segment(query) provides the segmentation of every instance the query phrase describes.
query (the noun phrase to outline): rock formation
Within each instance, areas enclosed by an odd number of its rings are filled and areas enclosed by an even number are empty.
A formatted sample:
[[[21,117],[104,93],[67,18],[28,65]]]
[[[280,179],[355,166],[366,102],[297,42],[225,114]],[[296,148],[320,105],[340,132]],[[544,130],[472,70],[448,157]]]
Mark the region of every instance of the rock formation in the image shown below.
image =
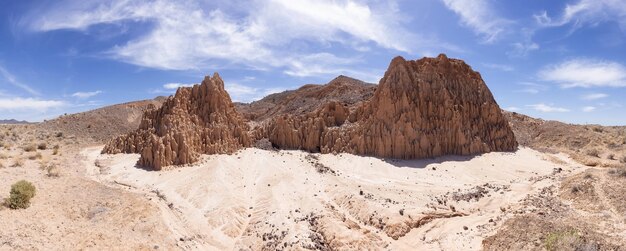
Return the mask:
[[[479,74],[461,60],[449,59],[443,54],[435,58],[426,58],[415,61],[407,61],[399,56],[393,60],[371,99],[350,112],[348,108],[336,102],[327,103],[316,111],[305,115],[284,115],[270,121],[263,132],[274,145],[283,148],[301,149],[326,153],[343,152],[381,157],[404,158],[416,158],[433,157],[448,154],[468,155],[493,151],[510,151],[516,149],[517,144],[513,133],[489,90]]]
[[[308,84],[301,87],[296,90],[291,90],[269,95],[260,100],[247,104],[239,103],[235,105],[245,118],[254,121],[261,122],[267,119],[286,114],[306,114],[314,111],[326,103],[332,101],[340,102],[351,107],[360,102],[366,101],[372,96],[377,85],[363,82],[359,80],[344,76],[339,76],[328,83],[324,85]]]
[[[159,170],[163,166],[185,164],[197,161],[199,154],[228,153],[250,146],[256,140],[266,138],[274,146],[286,149],[301,149],[314,152],[329,153],[345,152],[354,154],[408,159],[440,156],[448,154],[468,155],[496,151],[511,151],[517,149],[517,142],[508,123],[480,75],[461,60],[449,59],[443,54],[435,58],[425,58],[415,61],[407,61],[400,56],[394,59],[377,87],[342,76],[323,86],[308,85],[296,90],[273,95],[250,105],[237,105],[249,120],[254,120],[256,126],[252,129],[245,123],[224,89],[224,84],[217,74],[210,78],[206,77],[202,84],[189,88],[181,88],[159,108],[146,112],[140,127],[137,131],[113,140],[104,148],[103,153],[141,153],[139,164]]]
[[[208,154],[231,153],[243,147],[251,146],[251,140],[248,134],[249,128],[235,109],[228,94],[225,90],[223,81],[216,72],[213,77],[206,77],[201,84],[190,87],[179,88],[174,96],[167,99],[161,108],[147,111],[144,115],[138,130],[129,134],[114,139],[105,146],[102,153],[141,153],[138,165],[150,167],[157,170],[169,165],[178,165],[192,163],[198,160],[200,154]]]

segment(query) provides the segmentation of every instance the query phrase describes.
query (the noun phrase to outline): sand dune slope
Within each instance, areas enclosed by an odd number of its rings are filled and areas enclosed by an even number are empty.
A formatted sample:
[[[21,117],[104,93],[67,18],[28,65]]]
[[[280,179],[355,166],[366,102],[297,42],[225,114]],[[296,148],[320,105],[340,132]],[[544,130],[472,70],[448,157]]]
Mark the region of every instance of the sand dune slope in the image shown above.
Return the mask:
[[[585,170],[565,156],[546,154],[523,148],[514,153],[489,153],[474,157],[448,157],[417,161],[390,160],[350,155],[311,154],[299,151],[270,151],[248,148],[231,155],[202,156],[202,161],[194,165],[156,172],[134,167],[140,155],[100,155],[101,146],[82,150],[89,176],[99,182],[143,194],[159,207],[163,218],[178,246],[186,249],[243,250],[307,249],[336,250],[390,249],[395,250],[480,249],[482,240],[493,233],[520,206],[520,201],[529,195],[554,184],[564,176]],[[559,168],[565,171],[555,172]]]

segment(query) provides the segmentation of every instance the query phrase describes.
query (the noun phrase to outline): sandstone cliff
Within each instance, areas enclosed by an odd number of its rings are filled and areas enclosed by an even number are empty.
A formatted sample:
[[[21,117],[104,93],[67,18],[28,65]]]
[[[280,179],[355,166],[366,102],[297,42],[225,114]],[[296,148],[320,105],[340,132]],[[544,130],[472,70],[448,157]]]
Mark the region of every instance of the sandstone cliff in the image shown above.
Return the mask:
[[[516,149],[517,145],[513,133],[490,92],[479,74],[461,60],[449,59],[443,54],[436,58],[426,58],[415,61],[407,61],[399,56],[393,60],[371,99],[348,114],[348,108],[336,102],[331,102],[321,107],[317,111],[304,115],[284,115],[273,119],[263,128],[263,132],[273,144],[283,148],[301,149],[326,153],[341,152],[382,157],[405,158],[420,158],[454,154],[467,155],[495,151],[510,151]]]
[[[517,148],[515,137],[508,123],[480,75],[461,60],[449,59],[443,54],[435,58],[425,58],[415,61],[407,61],[400,57],[394,59],[377,87],[342,76],[323,86],[308,85],[296,90],[273,95],[250,105],[238,105],[246,118],[255,122],[256,126],[252,130],[246,123],[231,101],[224,88],[224,84],[217,74],[210,78],[206,77],[202,84],[187,88],[181,88],[159,108],[146,112],[138,130],[113,140],[104,148],[103,153],[141,153],[139,164],[159,170],[164,166],[191,163],[197,161],[200,154],[229,153],[250,145],[258,139],[267,138],[275,146],[286,149],[301,149],[314,152],[331,153],[343,152],[381,157],[404,158],[420,158],[454,154],[465,155],[496,151],[511,151]]]
[[[224,89],[224,83],[217,73],[212,77],[206,77],[201,84],[190,87],[179,88],[174,96],[167,99],[161,108],[147,111],[144,115],[138,130],[129,134],[114,139],[105,146],[102,153],[137,153],[141,154],[139,165],[151,167],[156,170],[169,165],[178,165],[192,163],[198,160],[200,154],[231,153],[241,148],[251,146],[251,140],[248,134],[249,128],[236,110],[228,94]]]

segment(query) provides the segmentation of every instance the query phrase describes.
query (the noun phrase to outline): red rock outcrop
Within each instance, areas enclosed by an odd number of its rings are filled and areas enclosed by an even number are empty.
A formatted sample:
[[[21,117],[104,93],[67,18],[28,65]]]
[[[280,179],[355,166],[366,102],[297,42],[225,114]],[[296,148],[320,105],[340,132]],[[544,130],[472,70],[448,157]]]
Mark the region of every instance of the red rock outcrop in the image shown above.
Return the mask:
[[[345,152],[354,154],[408,159],[440,156],[448,154],[468,155],[496,151],[511,151],[517,148],[515,137],[508,123],[480,75],[461,60],[449,59],[443,54],[435,58],[425,58],[415,61],[407,61],[401,57],[394,58],[377,88],[345,77],[340,77],[323,86],[306,86],[296,91],[284,92],[250,107],[239,106],[249,119],[257,118],[257,127],[250,129],[231,101],[224,88],[224,84],[217,74],[210,78],[206,77],[202,84],[187,88],[181,88],[159,108],[145,112],[139,130],[111,141],[104,149],[103,153],[141,153],[139,164],[159,170],[164,166],[185,164],[197,161],[200,154],[231,153],[241,148],[251,146],[256,139],[267,138],[274,146],[290,149],[301,149],[314,152],[331,153]],[[296,104],[303,99],[306,105],[301,110]],[[273,100],[282,97],[286,100]]]
[[[114,139],[105,146],[102,153],[137,153],[141,154],[138,164],[158,170],[165,166],[186,164],[196,162],[201,154],[208,154],[231,153],[243,147],[251,146],[251,140],[248,134],[249,128],[235,109],[230,97],[224,88],[224,82],[216,72],[213,77],[206,77],[201,84],[190,87],[179,88],[174,96],[167,99],[161,108],[147,111],[144,115],[138,130],[129,134]]]
[[[468,155],[493,151],[511,151],[518,147],[513,133],[489,90],[479,74],[461,60],[449,59],[443,54],[435,58],[425,58],[415,61],[407,61],[399,56],[393,60],[371,99],[348,114],[349,109],[338,103],[331,102],[306,115],[283,115],[270,121],[262,130],[272,143],[282,148],[301,149],[326,153],[341,152],[382,157],[405,158],[416,158],[433,157],[448,154]]]

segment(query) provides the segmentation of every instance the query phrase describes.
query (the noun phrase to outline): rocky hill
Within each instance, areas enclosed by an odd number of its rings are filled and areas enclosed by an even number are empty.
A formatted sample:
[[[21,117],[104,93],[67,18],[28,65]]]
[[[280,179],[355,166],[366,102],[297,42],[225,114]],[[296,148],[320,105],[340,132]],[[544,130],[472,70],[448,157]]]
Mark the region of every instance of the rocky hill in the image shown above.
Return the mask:
[[[443,54],[435,58],[425,58],[415,61],[408,61],[398,56],[393,60],[372,97],[366,102],[350,110],[348,105],[333,101],[306,115],[286,115],[276,117],[265,126],[263,135],[267,135],[270,141],[281,148],[304,149],[310,151],[326,153],[343,152],[381,157],[404,158],[419,158],[432,157],[450,154],[467,155],[495,151],[511,151],[517,148],[515,137],[492,95],[478,73],[461,60],[449,59]]]
[[[228,94],[224,88],[224,82],[216,72],[213,77],[206,76],[201,84],[191,87],[179,88],[174,96],[170,96],[159,109],[151,109],[144,114],[139,129],[129,134],[117,138],[108,143],[102,153],[141,153],[139,164],[158,170],[165,166],[192,163],[198,160],[200,154],[231,153],[241,148],[251,146],[251,140],[248,134],[249,128],[235,108]]]
[[[158,97],[151,100],[146,100],[124,103],[105,107],[81,113],[67,115],[63,115],[55,119],[45,121],[36,125],[39,129],[54,132],[58,132],[70,137],[74,137],[90,143],[94,143],[98,144],[105,143],[113,137],[120,135],[125,134],[137,129],[141,120],[143,114],[146,110],[160,107],[165,98],[163,97]]]
[[[250,128],[231,101],[219,76],[207,77],[200,85],[179,89],[175,95],[167,100],[161,108],[146,112],[138,130],[113,140],[104,148],[103,153],[141,153],[139,164],[159,170],[164,166],[185,164],[197,161],[199,154],[229,153],[250,145],[258,139],[267,138],[275,146],[286,149],[303,149],[308,151],[326,153],[343,152],[381,157],[404,158],[420,158],[454,154],[465,155],[496,151],[512,151],[518,146],[514,136],[492,95],[478,73],[473,70],[461,60],[449,59],[443,54],[436,58],[425,58],[415,61],[408,61],[400,57],[394,59],[377,88],[349,78],[342,76],[323,86],[305,86],[295,91],[279,93],[249,105],[238,106],[247,119],[259,122],[257,126]]]
[[[289,114],[305,114],[314,111],[329,101],[336,101],[349,106],[368,100],[373,94],[377,85],[368,83],[342,75],[336,78],[324,85],[309,84],[303,86],[296,90],[291,90],[269,95],[260,100],[253,102],[249,104],[237,103],[236,106],[239,112],[247,119],[251,121],[263,121],[274,116]]]
[[[525,115],[513,112],[504,112],[505,116],[510,123],[513,130],[520,145],[529,147],[540,151],[551,152],[563,152],[568,154],[578,161],[586,165],[593,166],[620,166],[626,163],[626,126],[618,126],[578,125],[533,118]]]

